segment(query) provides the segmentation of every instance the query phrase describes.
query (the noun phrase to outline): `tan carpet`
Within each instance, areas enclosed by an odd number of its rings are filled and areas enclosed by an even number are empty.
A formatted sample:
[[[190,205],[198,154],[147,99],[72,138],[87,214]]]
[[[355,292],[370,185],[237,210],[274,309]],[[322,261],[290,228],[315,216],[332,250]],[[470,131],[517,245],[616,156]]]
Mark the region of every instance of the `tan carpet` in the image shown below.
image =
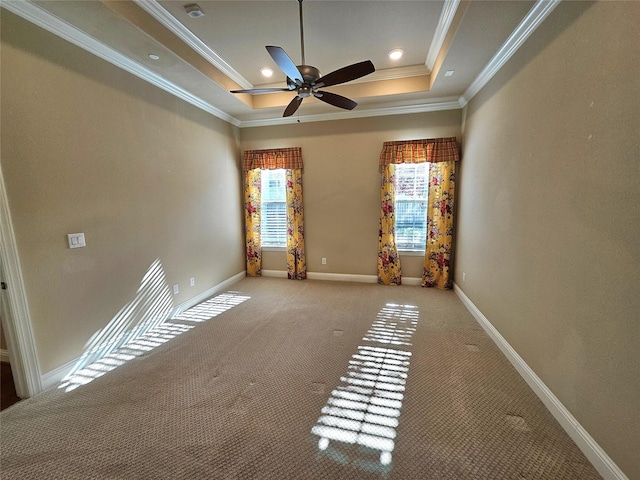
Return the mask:
[[[262,278],[241,280],[230,292],[121,346],[92,368],[84,368],[61,387],[18,404],[0,413],[2,451],[0,467],[3,479],[440,479],[596,479],[598,474],[452,292],[412,287],[384,287],[378,285]],[[119,363],[123,364],[85,385],[77,385]]]

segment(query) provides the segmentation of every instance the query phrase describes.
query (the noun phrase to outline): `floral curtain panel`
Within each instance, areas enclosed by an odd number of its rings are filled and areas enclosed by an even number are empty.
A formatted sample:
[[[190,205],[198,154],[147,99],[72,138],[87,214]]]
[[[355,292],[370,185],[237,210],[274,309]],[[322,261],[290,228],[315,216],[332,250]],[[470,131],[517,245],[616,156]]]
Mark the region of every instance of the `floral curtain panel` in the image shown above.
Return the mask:
[[[245,170],[245,227],[246,249],[246,260],[247,276],[255,277],[261,275],[261,231],[260,227],[261,183],[261,169]]]
[[[261,276],[261,243],[260,234],[261,178],[260,171],[268,169],[287,169],[287,179],[286,193],[287,203],[287,265],[288,279],[306,279],[306,262],[304,236],[302,190],[302,171],[303,165],[301,147],[245,151],[243,161],[243,170],[245,174],[245,220],[247,271],[247,276]]]
[[[306,262],[304,238],[303,204],[302,199],[302,169],[288,169],[286,173],[287,225],[287,270],[289,279],[306,279]]]
[[[387,285],[401,285],[401,270],[400,261],[395,244],[393,231],[395,223],[393,210],[395,202],[394,197],[393,164],[430,162],[429,187],[429,204],[427,208],[427,238],[426,242],[422,286],[450,289],[452,284],[449,268],[450,262],[453,231],[453,212],[455,188],[455,162],[460,160],[456,137],[384,142],[380,158],[380,166],[382,178],[378,265],[378,282]]]
[[[455,191],[455,161],[431,163],[429,173],[429,191],[428,195],[429,203],[427,209],[427,233],[423,274],[421,285],[425,287],[435,287],[441,289],[452,289],[452,278],[450,274],[450,261],[452,253],[452,244],[454,224],[453,212]]]
[[[400,261],[395,241],[395,190],[394,186],[395,178],[395,164],[382,165],[381,172],[381,201],[379,231],[378,256],[378,283],[386,285],[401,285],[401,272]]]

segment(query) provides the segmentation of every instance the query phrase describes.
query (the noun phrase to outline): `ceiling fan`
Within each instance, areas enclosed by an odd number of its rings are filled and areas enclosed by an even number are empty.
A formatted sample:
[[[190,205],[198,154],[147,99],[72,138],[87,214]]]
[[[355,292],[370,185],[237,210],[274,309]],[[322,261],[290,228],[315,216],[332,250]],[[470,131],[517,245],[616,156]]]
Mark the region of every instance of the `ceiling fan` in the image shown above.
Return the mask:
[[[296,95],[286,108],[282,117],[287,117],[293,115],[299,107],[304,98],[312,96],[326,103],[344,109],[351,110],[358,106],[356,102],[346,97],[318,89],[348,82],[375,72],[374,64],[369,60],[357,63],[344,67],[322,76],[317,68],[310,65],[305,64],[303,13],[302,0],[297,0],[299,4],[299,9],[302,65],[296,65],[282,48],[278,46],[266,46],[267,51],[278,66],[287,76],[287,88],[262,88],[242,90],[232,90],[231,93],[268,93],[288,91],[296,91]]]

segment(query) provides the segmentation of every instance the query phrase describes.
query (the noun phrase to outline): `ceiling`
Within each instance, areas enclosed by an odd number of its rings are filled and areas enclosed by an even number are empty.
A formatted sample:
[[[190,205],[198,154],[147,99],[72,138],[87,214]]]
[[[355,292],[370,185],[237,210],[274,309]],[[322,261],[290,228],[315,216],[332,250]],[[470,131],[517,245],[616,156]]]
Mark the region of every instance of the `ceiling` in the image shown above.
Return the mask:
[[[285,78],[265,49],[266,45],[281,46],[296,64],[302,63],[298,0],[219,1],[205,0],[56,1],[50,0],[4,0],[1,6],[215,115],[241,127],[304,121],[313,121],[461,108],[491,77],[546,17],[559,1],[403,0],[304,0],[303,5],[305,60],[325,74],[342,67],[365,60],[371,60],[377,69],[374,73],[354,81],[325,89],[355,100],[359,105],[352,111],[340,109],[308,97],[293,117],[283,118],[282,113],[296,92],[264,94],[231,94],[228,90],[261,87],[286,87]],[[205,16],[191,18],[183,7],[193,3],[200,5]],[[388,59],[389,50],[404,49],[404,56],[396,61]],[[260,74],[261,67],[271,67],[275,74],[268,80]],[[153,61],[148,54],[158,55]]]

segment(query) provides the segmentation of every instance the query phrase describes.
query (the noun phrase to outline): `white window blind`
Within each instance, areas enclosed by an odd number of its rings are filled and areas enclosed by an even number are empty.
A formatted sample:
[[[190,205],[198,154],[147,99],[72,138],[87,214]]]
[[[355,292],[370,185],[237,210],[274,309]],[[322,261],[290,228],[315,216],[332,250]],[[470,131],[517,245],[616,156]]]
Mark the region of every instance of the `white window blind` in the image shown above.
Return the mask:
[[[396,245],[399,250],[424,250],[426,242],[426,214],[428,202],[428,187],[429,163],[404,163],[395,165],[395,207]]]
[[[277,169],[275,170],[261,170],[261,243],[262,247],[286,247],[287,221],[286,194],[286,169]]]

